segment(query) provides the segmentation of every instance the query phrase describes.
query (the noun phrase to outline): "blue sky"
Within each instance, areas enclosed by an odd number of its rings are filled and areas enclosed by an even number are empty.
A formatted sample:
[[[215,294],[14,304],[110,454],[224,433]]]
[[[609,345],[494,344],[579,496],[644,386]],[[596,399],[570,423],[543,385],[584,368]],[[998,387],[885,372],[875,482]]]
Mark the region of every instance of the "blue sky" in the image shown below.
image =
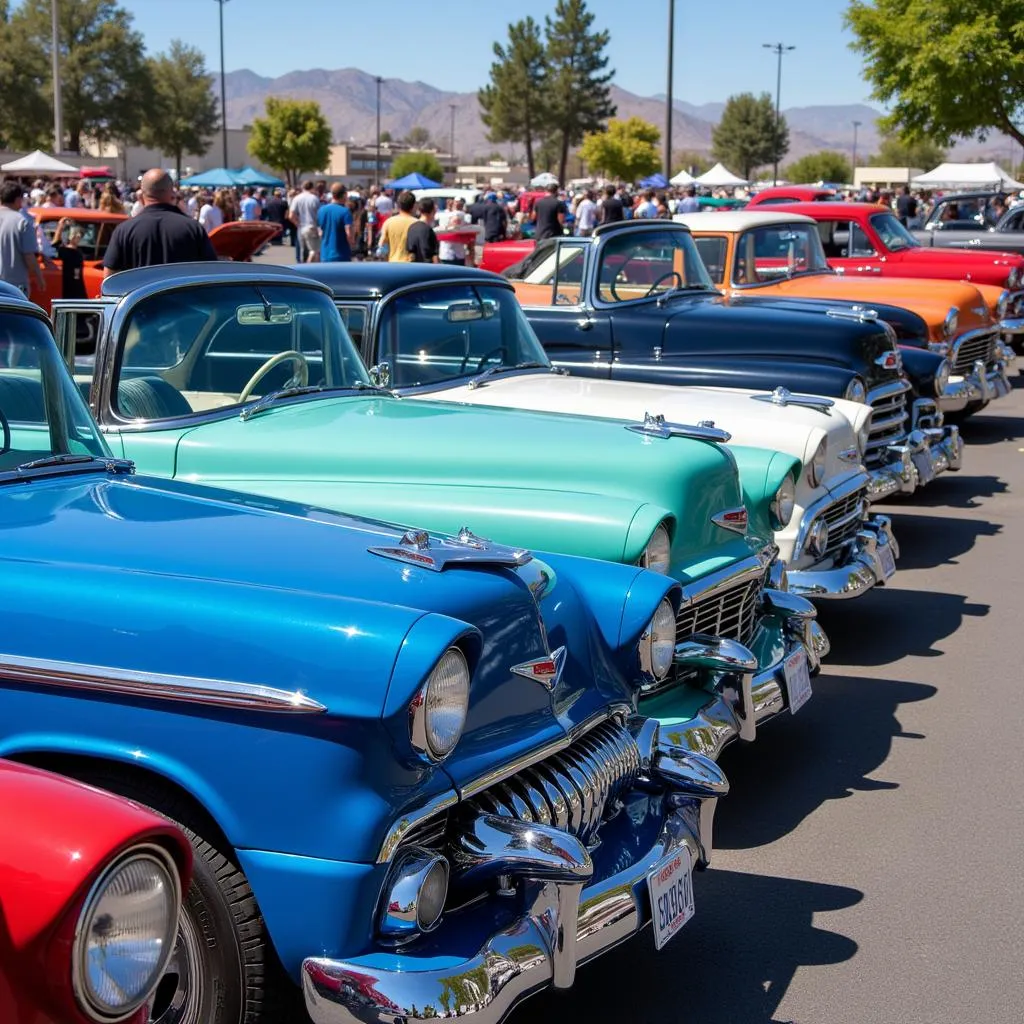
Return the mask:
[[[270,77],[295,69],[356,67],[381,76],[423,81],[446,90],[474,90],[487,80],[494,39],[505,38],[508,20],[531,15],[539,21],[553,10],[555,0],[519,0],[511,5],[391,0],[386,4],[349,4],[335,0],[290,4],[274,0],[231,0],[224,6],[226,70],[246,68]],[[867,102],[869,90],[860,77],[861,59],[847,48],[849,37],[841,25],[846,0],[738,0],[707,6],[676,0],[674,95],[694,103],[720,101],[739,91],[775,91],[775,57],[760,44],[780,41],[798,48],[783,58],[782,106]],[[640,0],[634,3],[588,0],[597,26],[611,31],[609,53],[618,85],[643,96],[664,92],[667,0]],[[133,15],[151,53],[163,50],[176,36],[206,53],[210,71],[219,69],[217,0],[119,0]]]

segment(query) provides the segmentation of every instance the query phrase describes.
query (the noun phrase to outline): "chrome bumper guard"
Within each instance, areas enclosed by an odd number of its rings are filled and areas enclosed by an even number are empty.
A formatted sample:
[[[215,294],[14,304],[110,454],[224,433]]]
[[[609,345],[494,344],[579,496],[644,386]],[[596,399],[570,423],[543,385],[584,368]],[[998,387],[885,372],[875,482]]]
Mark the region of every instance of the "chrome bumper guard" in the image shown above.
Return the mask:
[[[958,471],[962,466],[964,444],[957,425],[912,430],[905,444],[888,446],[883,456],[888,460],[885,465],[869,470],[870,479],[867,492],[868,502],[876,502],[896,494],[910,495],[920,487],[927,485],[939,475],[947,471]]]
[[[573,834],[555,827],[492,814],[470,816],[451,845],[452,884],[486,888],[492,885],[518,901],[512,921],[481,941],[475,953],[464,958],[436,954],[447,920],[435,931],[434,951],[417,954],[415,948],[381,949],[351,963],[313,956],[302,963],[302,984],[307,1012],[314,1024],[357,1024],[368,1021],[413,1022],[441,1017],[467,1019],[476,1024],[498,1024],[517,1003],[543,987],[570,988],[578,965],[595,957],[648,925],[651,915],[647,875],[667,857],[686,848],[691,864],[705,866],[710,852],[713,815],[718,796],[728,793],[728,782],[717,765],[707,759],[667,744],[659,735],[656,723],[638,718],[632,727],[639,743],[647,743],[638,787],[664,794],[665,819],[655,842],[628,867],[594,882],[594,864],[586,847]],[[484,898],[491,905],[500,897]]]
[[[1000,332],[1005,336],[1011,336],[1024,334],[1024,317],[1007,317],[1000,321],[999,326]]]
[[[961,378],[953,378],[954,381],[962,381],[967,391],[969,402],[989,402],[1006,396],[1012,389],[1004,361],[998,361],[988,368],[982,360],[977,360],[973,365],[972,372]]]
[[[792,570],[788,574],[790,592],[809,599],[836,600],[857,597],[877,585],[885,585],[886,579],[880,550],[889,546],[895,559],[899,553],[889,517],[875,514],[868,517],[862,524],[843,556],[842,564],[826,568],[813,567],[805,570]]]

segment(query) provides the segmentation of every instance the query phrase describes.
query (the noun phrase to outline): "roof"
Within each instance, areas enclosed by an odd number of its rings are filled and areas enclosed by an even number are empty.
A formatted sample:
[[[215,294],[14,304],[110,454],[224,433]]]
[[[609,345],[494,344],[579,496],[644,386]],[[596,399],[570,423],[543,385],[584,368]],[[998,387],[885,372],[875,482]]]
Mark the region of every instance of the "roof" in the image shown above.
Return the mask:
[[[856,202],[804,202],[786,204],[784,210],[809,216],[817,220],[830,220],[846,218],[855,219],[880,213],[893,213],[890,207],[879,204]]]
[[[454,280],[508,286],[508,282],[498,275],[473,268],[462,268],[449,265],[389,262],[351,262],[347,263],[315,263],[296,266],[294,272],[314,279],[328,285],[336,296],[366,299],[376,298],[404,287]]]
[[[684,224],[694,231],[722,231],[731,233],[769,224],[801,222],[812,223],[814,218],[790,212],[792,208],[788,205],[783,208],[771,207],[762,212],[759,209],[721,212],[710,212],[686,214],[675,214],[673,221]]]
[[[600,225],[594,229],[594,236],[603,236],[626,231],[652,231],[671,229],[682,231],[688,230],[683,224],[654,218],[634,218]]]
[[[73,221],[96,222],[120,222],[128,219],[127,214],[77,207],[31,207],[29,213],[39,222],[64,219]]]
[[[280,278],[298,284],[308,284],[309,280],[299,277],[291,267],[222,261],[208,261],[174,264],[170,270],[167,265],[139,268],[120,272],[104,279],[101,288],[101,297],[121,298],[132,291],[158,283],[174,286],[182,286],[195,283],[237,279],[274,281]]]

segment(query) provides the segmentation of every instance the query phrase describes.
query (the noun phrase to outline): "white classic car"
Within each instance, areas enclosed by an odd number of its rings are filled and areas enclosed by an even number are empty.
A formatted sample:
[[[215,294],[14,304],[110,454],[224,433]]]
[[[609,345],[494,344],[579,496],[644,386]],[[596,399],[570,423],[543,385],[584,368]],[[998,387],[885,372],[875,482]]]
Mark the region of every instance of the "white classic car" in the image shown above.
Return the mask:
[[[873,412],[865,404],[813,396],[723,388],[682,387],[574,377],[553,368],[508,285],[496,276],[473,270],[407,265],[312,264],[301,270],[330,286],[347,327],[378,382],[411,399],[451,401],[618,419],[668,430],[674,424],[710,425],[728,432],[731,444],[777,450],[800,460],[802,467],[794,492],[777,496],[779,528],[774,538],[787,565],[790,591],[816,599],[853,598],[893,576],[898,548],[887,516],[871,513],[867,497],[869,478],[862,461]],[[888,493],[902,488],[904,467],[895,464]]]

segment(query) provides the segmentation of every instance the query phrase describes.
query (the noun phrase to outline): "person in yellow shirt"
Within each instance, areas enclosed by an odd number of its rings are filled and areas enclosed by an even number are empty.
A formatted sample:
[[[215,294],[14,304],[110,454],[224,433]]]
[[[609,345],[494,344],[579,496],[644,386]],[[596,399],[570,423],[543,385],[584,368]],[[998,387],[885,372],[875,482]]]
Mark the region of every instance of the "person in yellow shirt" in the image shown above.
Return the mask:
[[[417,221],[412,212],[416,204],[416,199],[411,191],[403,191],[397,198],[398,212],[387,219],[383,226],[380,239],[381,246],[387,248],[387,261],[413,262],[413,254],[407,250],[407,240],[409,229]]]

